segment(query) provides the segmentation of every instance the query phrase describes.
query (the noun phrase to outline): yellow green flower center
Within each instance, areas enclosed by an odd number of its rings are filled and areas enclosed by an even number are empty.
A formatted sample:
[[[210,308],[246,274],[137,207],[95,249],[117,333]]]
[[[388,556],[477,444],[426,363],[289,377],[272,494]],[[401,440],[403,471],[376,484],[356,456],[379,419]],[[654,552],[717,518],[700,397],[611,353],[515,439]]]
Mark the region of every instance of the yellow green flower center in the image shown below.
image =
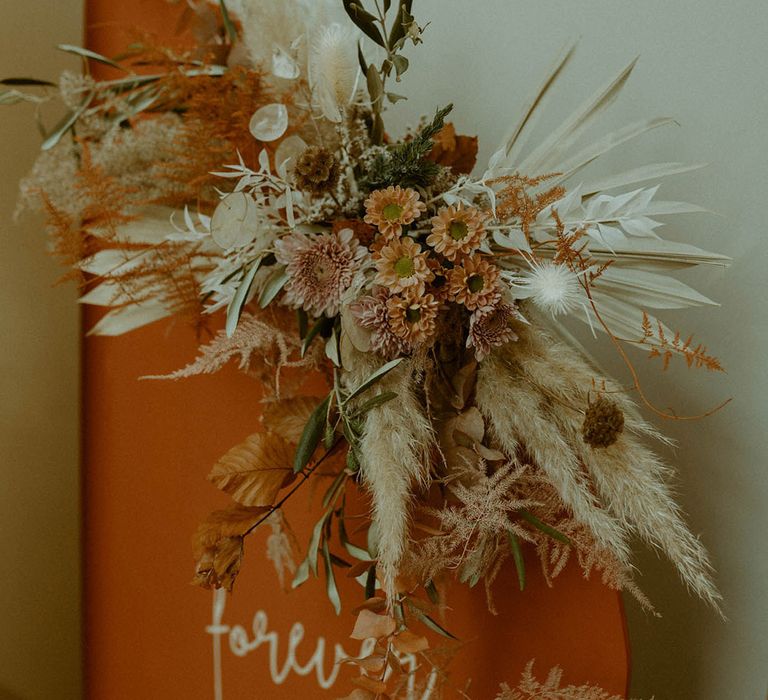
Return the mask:
[[[406,311],[405,316],[406,320],[410,323],[415,323],[419,321],[421,317],[421,310],[416,307],[409,307]]]
[[[403,213],[403,207],[397,204],[393,203],[389,203],[383,207],[382,214],[383,218],[390,222],[396,221],[400,219]]]
[[[394,272],[401,278],[405,278],[413,275],[415,268],[413,259],[407,256],[402,256],[394,263]]]
[[[463,221],[459,220],[455,220],[450,222],[449,229],[449,234],[454,240],[459,241],[464,239],[468,234],[468,228],[467,224]]]
[[[473,293],[477,293],[483,290],[484,286],[484,278],[480,275],[471,275],[467,280],[467,286],[469,290]]]

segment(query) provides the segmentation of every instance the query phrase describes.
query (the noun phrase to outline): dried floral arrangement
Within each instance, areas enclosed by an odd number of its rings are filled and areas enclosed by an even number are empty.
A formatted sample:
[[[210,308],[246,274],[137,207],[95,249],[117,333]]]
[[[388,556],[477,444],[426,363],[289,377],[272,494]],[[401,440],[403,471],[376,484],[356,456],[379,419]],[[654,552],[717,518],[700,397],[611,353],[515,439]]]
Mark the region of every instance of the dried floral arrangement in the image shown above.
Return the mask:
[[[215,372],[233,360],[268,388],[261,426],[214,465],[208,479],[235,500],[230,508],[210,514],[196,534],[197,584],[231,589],[241,565],[245,538],[263,523],[272,528],[270,555],[295,588],[312,576],[325,576],[330,603],[339,611],[338,571],[358,579],[365,594],[352,637],[375,640],[368,657],[350,660],[361,669],[354,698],[404,697],[409,673],[395,660],[400,653],[418,656],[423,697],[436,697],[444,674],[421,629],[452,636],[438,617],[448,579],[484,587],[491,610],[494,579],[504,564],[516,567],[521,590],[525,584],[524,548],[534,548],[549,582],[571,561],[651,605],[633,583],[629,539],[638,536],[667,555],[690,590],[720,610],[706,551],[684,523],[667,483],[671,470],[644,443],[666,438],[642,417],[637,404],[669,419],[647,396],[625,348],[636,345],[665,366],[677,358],[696,368],[717,372],[722,366],[702,345],[665,325],[651,313],[714,303],[671,275],[676,269],[728,263],[724,256],[658,237],[659,218],[702,210],[698,206],[658,199],[658,181],[697,167],[674,162],[640,166],[594,181],[581,178],[584,167],[621,144],[673,120],[643,120],[579,145],[626,85],[634,62],[598,90],[537,146],[527,145],[532,128],[574,52],[565,50],[481,173],[476,174],[477,137],[458,135],[448,119],[453,105],[442,107],[398,141],[386,132],[386,105],[406,99],[392,90],[410,67],[404,51],[422,42],[423,26],[414,18],[412,0],[187,3],[183,18],[195,34],[194,46],[174,49],[143,37],[115,59],[69,45],[59,48],[83,56],[84,74],[64,73],[57,85],[29,79],[5,79],[0,103],[63,101],[70,112],[45,138],[40,157],[22,185],[21,209],[43,205],[53,249],[83,287],[82,303],[107,307],[92,334],[118,335],[174,314],[215,333],[196,360],[170,378]],[[298,567],[285,557],[290,536],[281,507],[310,479],[323,487],[322,511]],[[616,349],[628,369],[628,388],[605,376],[560,322],[577,318]],[[608,698],[597,688],[561,688],[557,669],[540,685],[529,666],[517,690],[504,686],[497,697]],[[356,489],[371,501],[361,546],[359,521],[349,524],[348,502]],[[95,62],[110,65],[121,77],[97,81],[88,70]],[[326,382],[325,395],[307,396],[309,377]]]

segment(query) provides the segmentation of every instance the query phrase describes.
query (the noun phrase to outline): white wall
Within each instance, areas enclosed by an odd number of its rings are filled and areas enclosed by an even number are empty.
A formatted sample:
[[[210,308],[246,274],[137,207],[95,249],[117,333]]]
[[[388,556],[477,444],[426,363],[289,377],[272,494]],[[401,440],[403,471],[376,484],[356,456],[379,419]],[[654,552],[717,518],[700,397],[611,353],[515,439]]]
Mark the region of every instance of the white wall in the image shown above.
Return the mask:
[[[664,406],[670,405],[687,414],[700,413],[730,395],[735,401],[716,416],[697,423],[665,423],[664,430],[679,441],[679,451],[669,456],[679,467],[679,498],[713,556],[730,623],[724,623],[700,603],[689,598],[670,567],[648,552],[639,553],[640,583],[664,617],[648,618],[629,600],[627,604],[634,657],[633,695],[668,700],[755,700],[766,697],[768,682],[768,563],[766,552],[768,481],[766,470],[768,371],[765,359],[768,336],[768,227],[764,215],[768,151],[768,6],[761,0],[416,0],[416,16],[432,20],[423,45],[410,52],[413,68],[397,91],[411,98],[397,107],[396,126],[451,100],[457,105],[453,117],[461,132],[481,135],[481,159],[486,159],[564,44],[573,37],[582,40],[565,82],[564,99],[550,104],[559,117],[637,55],[641,56],[637,70],[608,123],[615,127],[642,117],[668,115],[677,118],[681,127],[650,133],[595,168],[609,174],[619,166],[671,160],[712,163],[708,169],[672,180],[663,190],[666,198],[693,201],[714,210],[718,215],[688,215],[666,227],[662,234],[731,255],[736,263],[727,271],[709,270],[687,276],[704,292],[722,303],[722,308],[669,315],[671,323],[696,331],[725,362],[729,374],[718,377],[676,368],[664,374],[637,355],[647,390]],[[600,362],[618,374],[620,367],[606,344],[591,343]]]
[[[41,143],[29,105],[0,106],[0,342],[0,554],[3,563],[0,578],[0,700],[74,700],[80,696],[80,583],[78,434],[79,317],[72,285],[52,286],[62,271],[47,254],[40,218],[26,218],[20,226],[11,222],[19,179],[29,170]],[[0,77],[31,76],[55,80],[63,68],[78,69],[78,61],[53,49],[56,43],[81,43],[82,25],[82,0],[36,0],[32,2],[0,2]]]

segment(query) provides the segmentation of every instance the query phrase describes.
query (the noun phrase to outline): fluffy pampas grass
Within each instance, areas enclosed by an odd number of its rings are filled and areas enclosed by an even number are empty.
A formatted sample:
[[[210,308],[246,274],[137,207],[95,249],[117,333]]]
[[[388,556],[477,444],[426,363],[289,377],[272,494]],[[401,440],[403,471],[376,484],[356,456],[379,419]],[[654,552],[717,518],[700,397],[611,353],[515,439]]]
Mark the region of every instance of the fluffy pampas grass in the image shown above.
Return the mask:
[[[414,392],[414,376],[421,376],[421,370],[416,359],[410,359],[403,362],[376,384],[377,390],[396,392],[396,398],[371,410],[367,415],[360,445],[361,470],[364,482],[370,492],[373,504],[373,520],[378,538],[378,573],[390,603],[396,594],[396,579],[400,563],[408,542],[409,514],[413,488],[426,488],[429,480],[430,453],[434,440],[432,426]],[[349,373],[350,386],[355,386],[365,380],[377,367],[375,357],[355,352],[352,356],[355,362]]]
[[[626,562],[625,537],[636,533],[646,542],[662,550],[674,565],[688,587],[719,611],[720,595],[712,580],[710,563],[702,544],[688,529],[667,485],[671,470],[639,440],[638,435],[660,436],[640,416],[632,401],[609,380],[601,377],[577,351],[537,327],[520,328],[520,341],[497,353],[481,369],[478,381],[478,404],[490,420],[501,445],[507,450],[521,443],[552,480],[562,499],[572,510],[575,517],[589,527],[598,543],[607,546],[621,561]],[[593,449],[582,441],[581,430],[585,408],[598,389],[606,392],[625,414],[625,431],[613,446]]]

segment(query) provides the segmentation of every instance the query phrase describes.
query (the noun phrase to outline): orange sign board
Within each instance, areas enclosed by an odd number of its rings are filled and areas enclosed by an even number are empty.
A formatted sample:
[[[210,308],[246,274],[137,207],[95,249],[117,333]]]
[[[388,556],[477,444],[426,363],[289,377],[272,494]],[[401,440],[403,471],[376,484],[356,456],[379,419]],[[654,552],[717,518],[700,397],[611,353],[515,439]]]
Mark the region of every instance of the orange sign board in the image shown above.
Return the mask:
[[[342,697],[351,691],[352,670],[335,664],[342,655],[359,653],[360,644],[348,638],[354,622],[350,606],[337,617],[324,594],[323,581],[312,579],[296,591],[284,592],[265,553],[266,531],[249,538],[243,570],[232,595],[214,594],[188,585],[193,573],[190,539],[198,523],[208,512],[230,502],[203,478],[220,455],[257,429],[260,409],[258,384],[233,368],[218,374],[173,382],[138,379],[144,375],[165,373],[183,366],[195,356],[198,340],[182,323],[158,323],[120,338],[87,338],[84,350],[84,531],[87,697],[91,700],[270,700]],[[451,667],[448,697],[491,700],[502,682],[516,683],[527,661],[534,658],[541,675],[557,663],[565,668],[565,683],[595,682],[611,692],[624,694],[628,673],[628,656],[621,599],[596,581],[585,581],[572,566],[548,589],[531,560],[526,590],[520,593],[513,566],[508,567],[494,585],[498,616],[488,614],[483,591],[456,586],[450,593],[446,626],[465,643]],[[162,0],[137,0],[131,3],[88,0],[89,47],[107,55],[120,52],[132,26],[168,33],[179,10]],[[287,516],[305,546],[313,520],[307,492],[298,494]],[[341,581],[343,600],[362,601],[363,592],[355,581]]]

